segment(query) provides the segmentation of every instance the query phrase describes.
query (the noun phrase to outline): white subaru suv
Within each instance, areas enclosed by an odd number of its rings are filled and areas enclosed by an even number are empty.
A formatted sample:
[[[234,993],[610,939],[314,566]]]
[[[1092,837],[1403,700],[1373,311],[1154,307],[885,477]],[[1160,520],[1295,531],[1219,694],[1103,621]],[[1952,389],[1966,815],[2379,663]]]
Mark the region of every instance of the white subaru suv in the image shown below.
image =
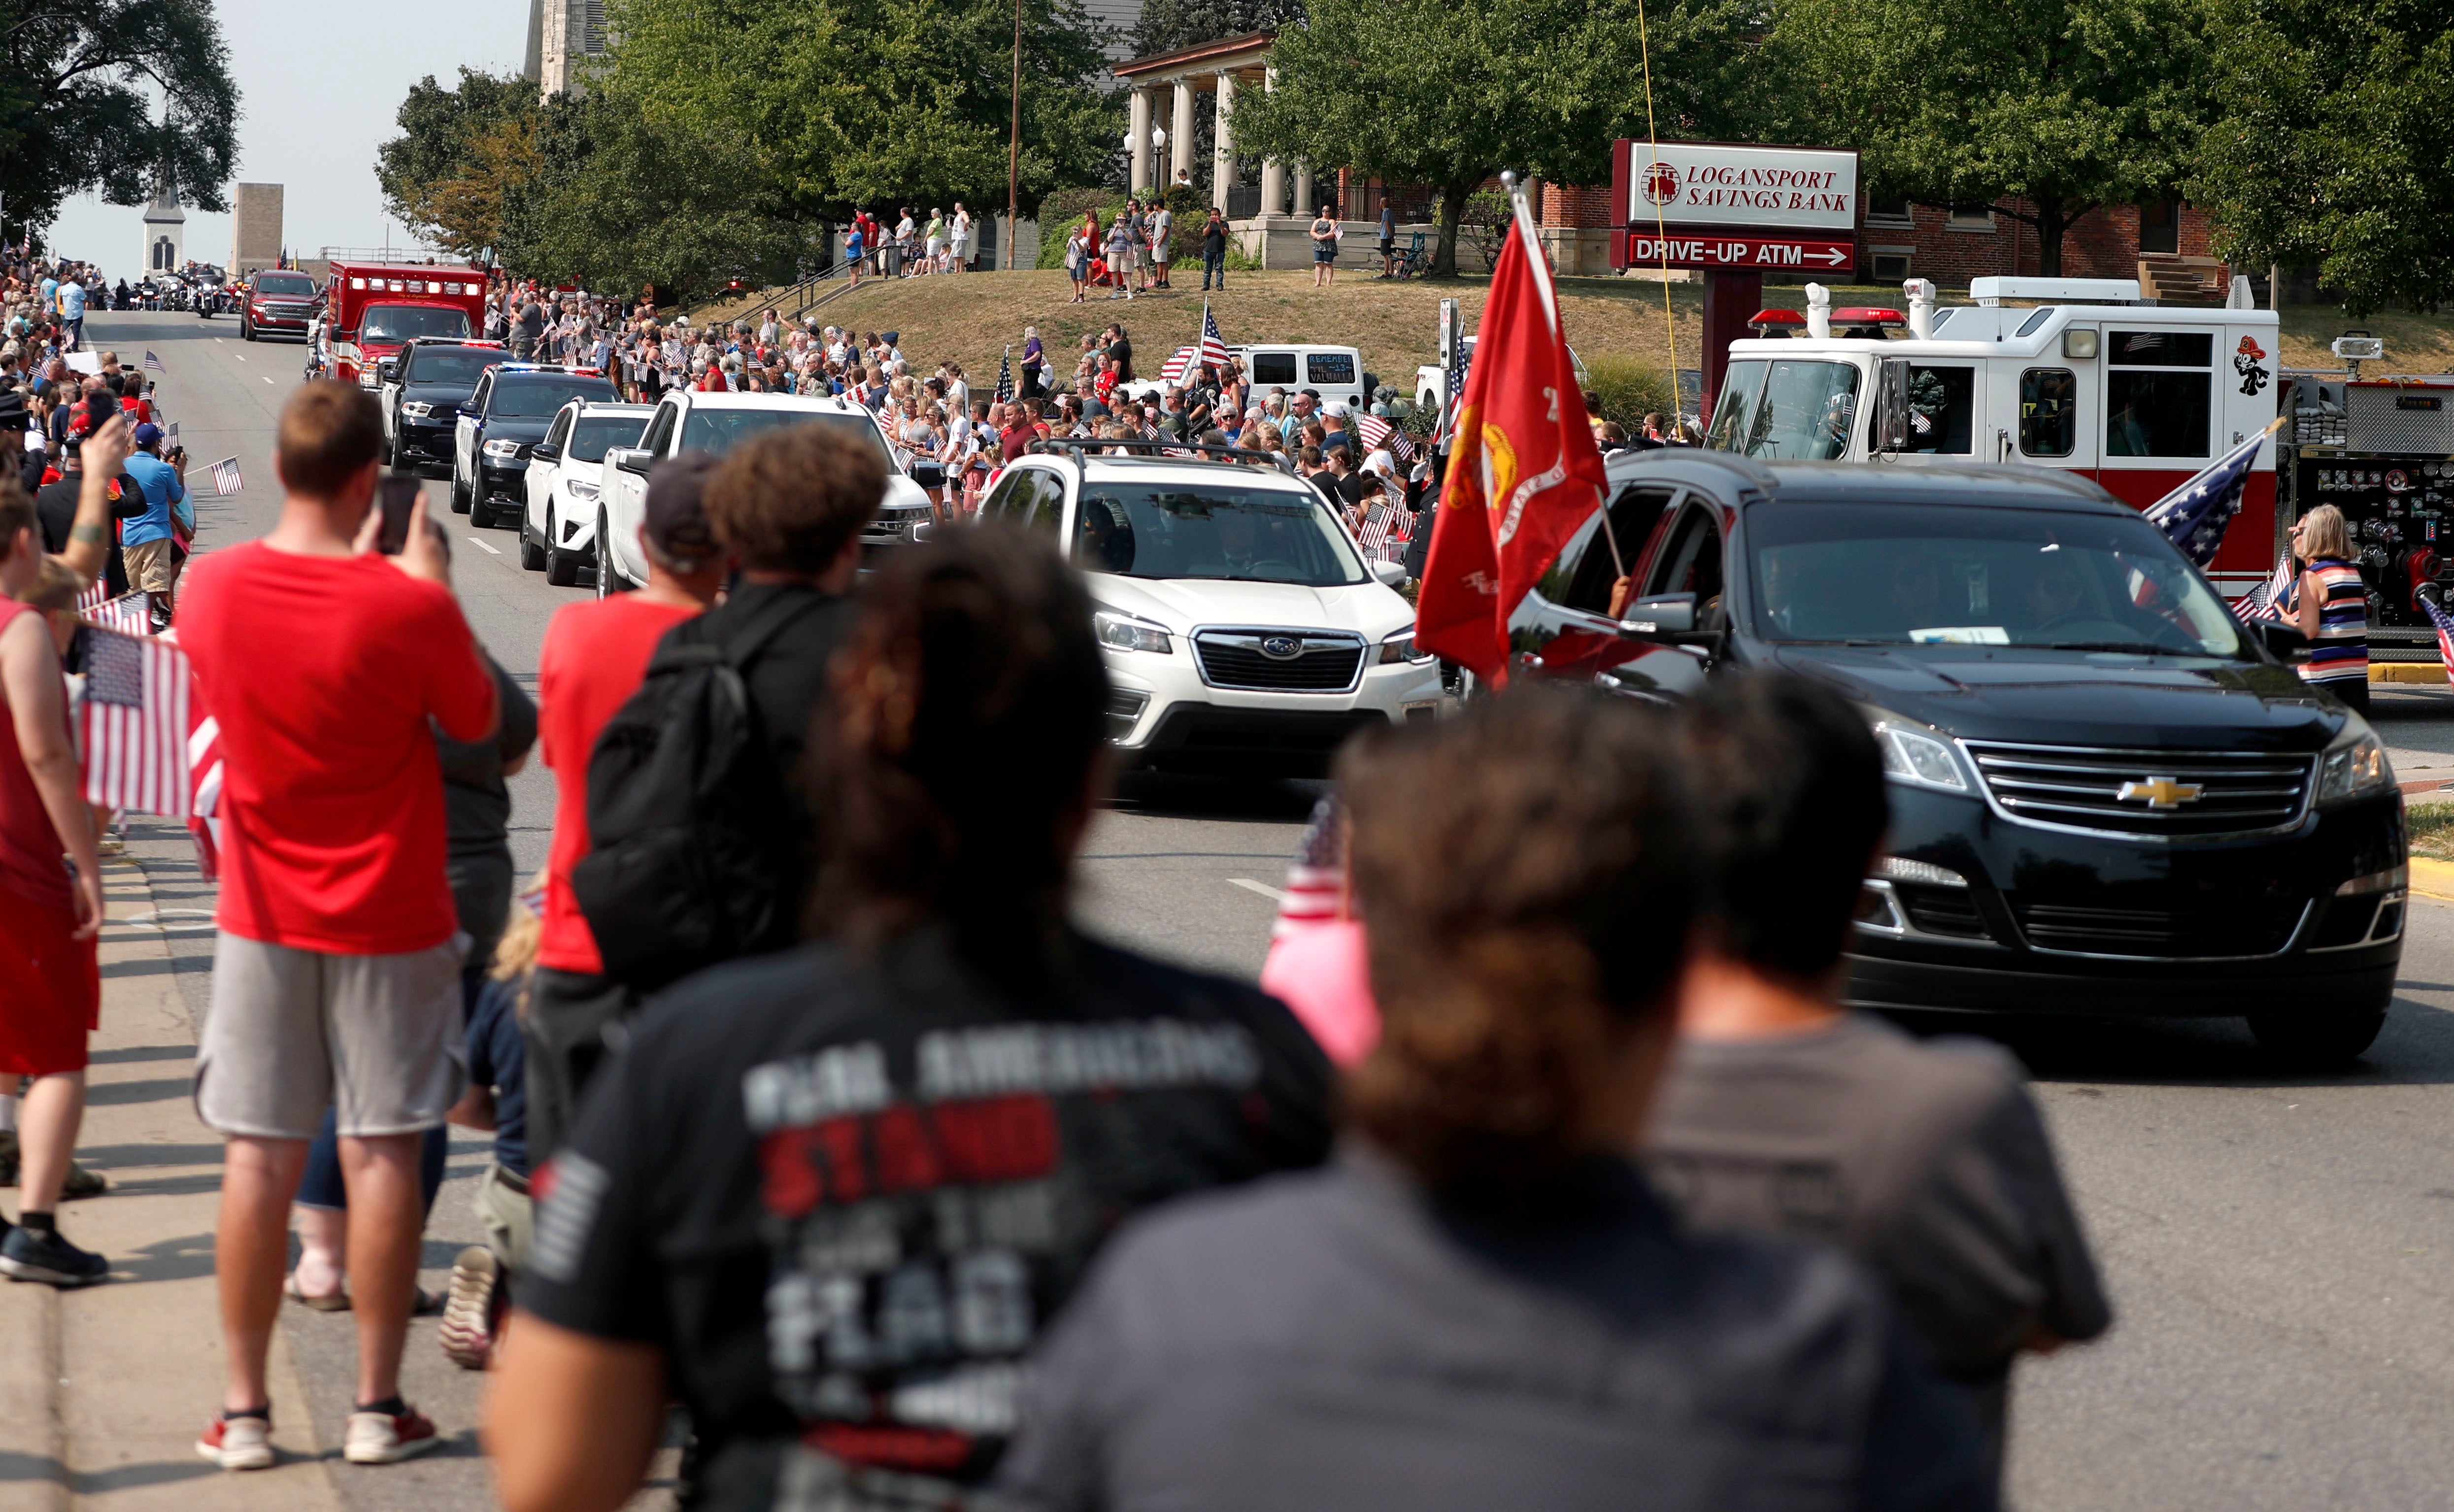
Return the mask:
[[[979,514],[1048,534],[1088,579],[1111,682],[1110,740],[1127,767],[1262,776],[1319,776],[1338,748],[1359,728],[1437,715],[1443,695],[1438,662],[1413,644],[1414,610],[1389,584],[1401,569],[1366,562],[1343,525],[1314,489],[1279,467],[1166,454],[1160,446],[1101,442],[1043,442],[1004,469]]]

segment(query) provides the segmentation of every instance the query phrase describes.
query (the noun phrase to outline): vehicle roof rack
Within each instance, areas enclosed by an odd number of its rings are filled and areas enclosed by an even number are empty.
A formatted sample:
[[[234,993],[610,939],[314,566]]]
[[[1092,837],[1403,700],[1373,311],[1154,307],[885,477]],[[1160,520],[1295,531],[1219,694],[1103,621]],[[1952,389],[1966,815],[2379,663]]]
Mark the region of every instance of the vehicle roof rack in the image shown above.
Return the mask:
[[[1122,449],[1130,454],[1177,454],[1161,459],[1177,461],[1214,459],[1247,464],[1262,459],[1273,462],[1291,478],[1297,476],[1292,463],[1282,453],[1257,452],[1234,447],[1169,439],[1120,439],[1093,437],[1054,436],[1036,439],[1027,450],[1036,454],[1080,454],[1083,451]],[[1190,458],[1180,454],[1195,454]]]

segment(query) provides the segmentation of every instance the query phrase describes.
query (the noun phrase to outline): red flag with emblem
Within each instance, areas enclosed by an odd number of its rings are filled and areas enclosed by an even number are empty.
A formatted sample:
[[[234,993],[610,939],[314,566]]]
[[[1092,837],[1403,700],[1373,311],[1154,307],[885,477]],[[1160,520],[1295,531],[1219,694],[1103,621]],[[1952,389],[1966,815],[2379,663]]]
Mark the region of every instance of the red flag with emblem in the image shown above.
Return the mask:
[[[1548,267],[1535,240],[1530,214],[1519,196],[1513,230],[1500,255],[1479,323],[1473,364],[1457,412],[1444,484],[1418,599],[1417,644],[1472,669],[1479,678],[1505,685],[1509,618],[1525,595],[1603,497],[1606,478],[1559,323]]]

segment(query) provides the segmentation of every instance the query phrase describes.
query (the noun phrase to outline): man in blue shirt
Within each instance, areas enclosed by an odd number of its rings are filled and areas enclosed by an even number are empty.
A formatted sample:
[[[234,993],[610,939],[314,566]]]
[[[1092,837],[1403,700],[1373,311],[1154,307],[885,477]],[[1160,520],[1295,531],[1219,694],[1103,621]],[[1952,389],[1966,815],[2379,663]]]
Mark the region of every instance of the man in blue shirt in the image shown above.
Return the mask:
[[[148,506],[143,514],[123,522],[121,539],[129,578],[133,587],[150,594],[157,610],[166,607],[186,554],[181,537],[192,537],[194,517],[177,462],[184,460],[184,449],[174,449],[168,461],[158,452],[164,434],[158,426],[148,423],[137,426],[133,437],[137,450],[130,455],[123,471],[139,485]]]
[[[87,291],[72,275],[58,291],[59,312],[68,337],[64,350],[82,350],[82,326],[86,312]]]

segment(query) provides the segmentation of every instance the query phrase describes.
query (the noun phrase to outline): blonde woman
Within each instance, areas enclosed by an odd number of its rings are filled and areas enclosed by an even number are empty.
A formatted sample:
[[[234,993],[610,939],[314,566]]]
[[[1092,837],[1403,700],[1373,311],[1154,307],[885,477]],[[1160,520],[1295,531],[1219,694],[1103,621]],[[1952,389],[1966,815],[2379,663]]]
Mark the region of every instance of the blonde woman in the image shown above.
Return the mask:
[[[2360,713],[2368,712],[2368,689],[2365,589],[2355,563],[2347,527],[2340,509],[2330,503],[2312,510],[2292,526],[2293,548],[2305,564],[2285,605],[2293,622],[2312,641],[2308,660],[2300,669],[2302,676]]]

